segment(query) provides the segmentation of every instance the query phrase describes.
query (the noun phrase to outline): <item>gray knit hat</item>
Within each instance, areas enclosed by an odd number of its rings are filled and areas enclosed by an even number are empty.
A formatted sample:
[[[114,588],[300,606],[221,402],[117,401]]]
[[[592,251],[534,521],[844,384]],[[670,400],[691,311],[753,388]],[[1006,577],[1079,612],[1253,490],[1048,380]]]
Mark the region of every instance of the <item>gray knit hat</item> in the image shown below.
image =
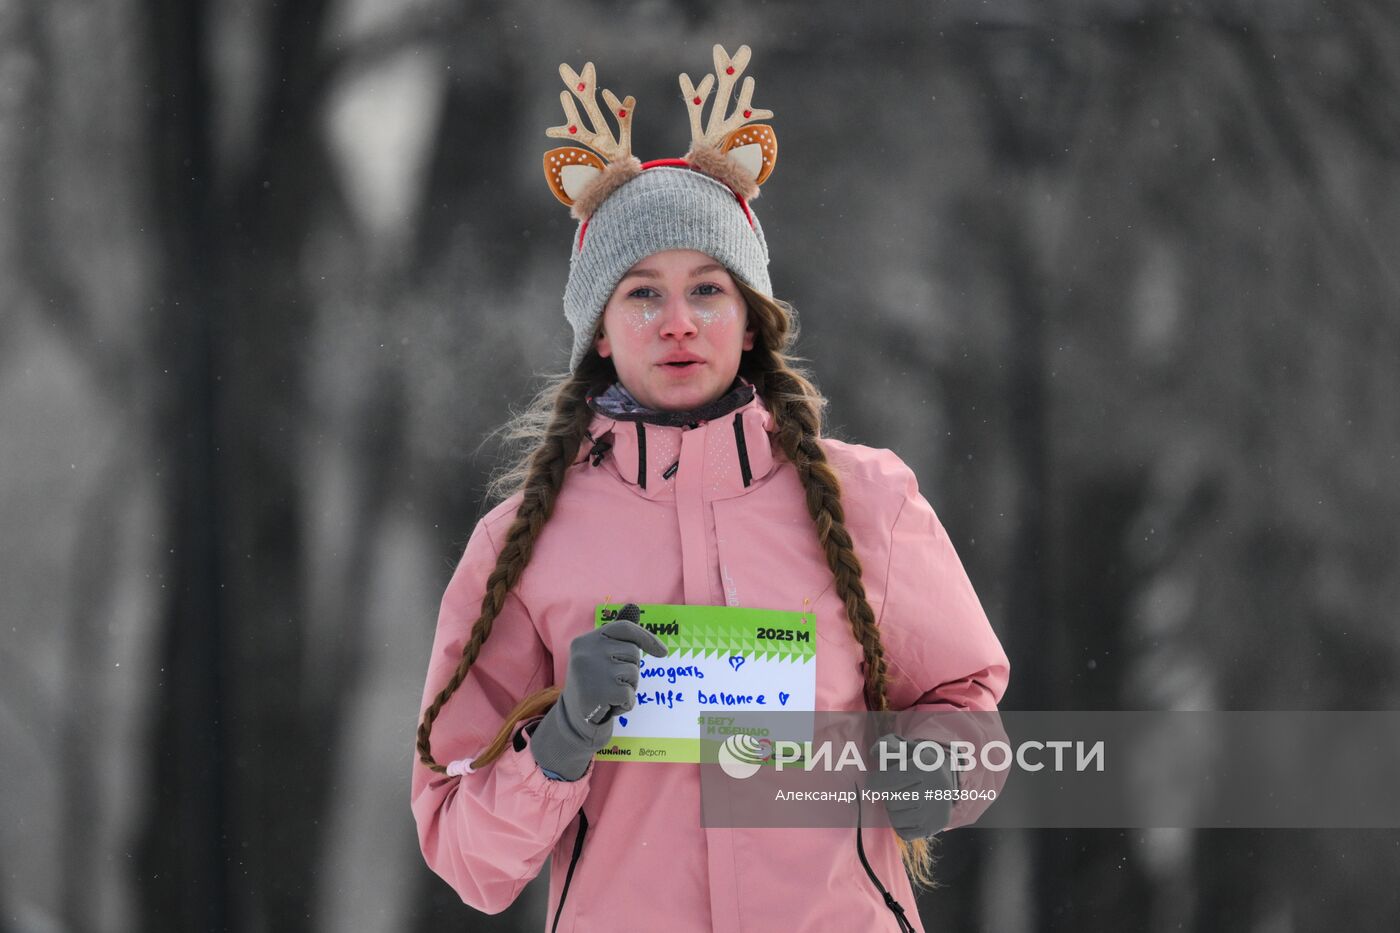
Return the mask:
[[[769,254],[759,221],[724,184],[701,172],[680,167],[656,167],[647,169],[611,194],[574,237],[564,301],[565,316],[575,332],[569,369],[575,369],[592,344],[592,338],[607,301],[626,272],[638,261],[661,250],[692,249],[712,256],[748,286],[771,297],[772,289],[768,272]]]
[[[751,57],[745,45],[731,59],[718,44],[713,52],[719,91],[706,129],[701,130],[701,112],[716,80],[708,74],[696,88],[685,73],[679,77],[690,118],[693,143],[684,158],[640,163],[630,152],[630,127],[635,98],[620,101],[606,88],[602,93],[620,128],[616,139],[597,105],[595,71],[590,61],[579,74],[563,63],[558,70],[569,90],[560,94],[568,122],[546,130],[548,136],[581,142],[594,151],[570,146],[545,152],[544,171],[552,191],[580,223],[572,244],[569,275],[564,296],[564,313],[574,332],[570,369],[575,369],[591,347],[597,323],[614,289],[633,264],[658,251],[689,248],[712,256],[747,286],[772,297],[768,249],[761,226],[750,205],[776,163],[777,141],[773,127],[750,122],[773,116],[771,111],[752,108],[753,77],[745,78],[734,113],[725,118],[733,87]],[[571,93],[582,103],[593,127],[589,131],[580,120]]]

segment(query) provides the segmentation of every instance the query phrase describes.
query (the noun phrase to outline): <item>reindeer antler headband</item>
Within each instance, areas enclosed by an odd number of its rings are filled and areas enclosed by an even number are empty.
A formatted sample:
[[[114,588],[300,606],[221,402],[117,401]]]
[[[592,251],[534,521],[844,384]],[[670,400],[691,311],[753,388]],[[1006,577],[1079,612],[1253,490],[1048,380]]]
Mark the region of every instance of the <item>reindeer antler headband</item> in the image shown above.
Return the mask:
[[[733,88],[750,61],[751,49],[742,45],[732,59],[718,43],[713,48],[715,74],[707,74],[696,88],[686,72],[678,76],[691,127],[691,147],[682,159],[662,159],[642,164],[631,153],[631,126],[636,100],[630,95],[621,101],[608,89],[601,90],[610,112],[617,120],[619,131],[615,137],[596,99],[598,89],[594,64],[588,61],[580,74],[564,63],[558,69],[567,89],[559,95],[568,122],[546,129],[546,136],[579,142],[588,149],[567,145],[544,153],[544,171],[551,190],[581,223],[589,218],[606,195],[648,167],[684,163],[725,183],[745,200],[753,200],[775,167],[778,139],[772,126],[753,122],[774,116],[771,110],[753,108],[751,104],[755,82],[752,76],[744,77],[736,107],[726,116]],[[702,129],[702,113],[718,75],[718,92],[706,127]],[[574,101],[575,95],[583,106],[592,128],[583,124]]]
[[[590,346],[601,310],[622,275],[637,261],[662,249],[696,249],[716,258],[751,287],[771,295],[767,272],[768,252],[761,228],[749,205],[772,172],[777,156],[777,136],[772,126],[753,122],[773,117],[772,111],[752,107],[754,77],[744,77],[734,109],[729,108],[734,88],[750,61],[751,49],[742,45],[732,59],[718,43],[713,49],[714,74],[707,74],[697,87],[684,72],[679,77],[691,129],[691,144],[684,157],[640,162],[631,151],[635,97],[620,99],[606,88],[601,95],[619,130],[614,134],[597,99],[596,69],[589,61],[580,73],[563,63],[558,70],[567,88],[559,94],[567,122],[546,129],[546,135],[579,143],[546,151],[542,163],[549,188],[581,224],[573,248],[564,312],[576,332],[570,368],[575,368]],[[701,113],[717,83],[718,90],[706,126]],[[590,249],[582,250],[586,231]],[[588,121],[582,120],[575,97]]]

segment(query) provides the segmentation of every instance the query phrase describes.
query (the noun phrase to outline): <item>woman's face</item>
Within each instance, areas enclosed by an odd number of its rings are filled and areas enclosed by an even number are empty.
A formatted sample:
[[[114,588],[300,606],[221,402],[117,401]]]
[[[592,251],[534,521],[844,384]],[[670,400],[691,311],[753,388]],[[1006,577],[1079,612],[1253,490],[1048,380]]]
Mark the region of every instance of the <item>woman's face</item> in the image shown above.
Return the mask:
[[[708,254],[692,250],[667,250],[650,255],[633,266],[622,279],[603,309],[602,334],[595,340],[599,356],[612,359],[619,380],[639,403],[656,410],[685,411],[720,397],[735,380],[742,352],[753,348],[755,330],[747,325],[747,305],[728,271]]]

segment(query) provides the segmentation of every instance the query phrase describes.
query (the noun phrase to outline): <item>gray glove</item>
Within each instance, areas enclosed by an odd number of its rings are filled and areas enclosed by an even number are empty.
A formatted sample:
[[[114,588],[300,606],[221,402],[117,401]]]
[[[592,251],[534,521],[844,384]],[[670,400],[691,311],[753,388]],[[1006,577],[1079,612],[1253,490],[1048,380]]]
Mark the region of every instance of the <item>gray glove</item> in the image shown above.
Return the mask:
[[[636,623],[636,604],[628,604],[621,612],[622,617],[575,638],[570,645],[570,658],[560,698],[531,733],[530,748],[539,766],[573,782],[583,776],[594,753],[611,742],[615,715],[634,708],[639,680],[639,664],[642,652],[664,658],[669,649],[653,634]]]
[[[880,770],[882,745],[894,748],[907,741],[896,734],[886,732],[872,747],[868,758],[874,771],[866,787],[872,790],[895,791],[917,791],[918,801],[889,799],[883,801],[892,826],[902,839],[911,840],[937,834],[947,824],[954,802],[950,799],[925,799],[925,791],[955,791],[959,785],[946,754],[942,767],[935,770],[923,770],[914,760],[912,747],[906,749],[906,769],[901,771],[897,759],[892,759],[891,770]]]

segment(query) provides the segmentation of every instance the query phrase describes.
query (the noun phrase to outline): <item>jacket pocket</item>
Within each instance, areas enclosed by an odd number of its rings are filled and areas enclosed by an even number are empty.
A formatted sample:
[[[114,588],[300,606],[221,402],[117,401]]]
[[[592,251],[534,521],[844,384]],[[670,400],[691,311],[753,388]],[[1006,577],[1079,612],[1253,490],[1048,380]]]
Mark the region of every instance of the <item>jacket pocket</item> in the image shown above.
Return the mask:
[[[589,824],[585,813],[581,807],[578,814],[579,827],[575,840],[570,861],[562,888],[559,901],[555,909],[553,922],[550,929],[552,933],[558,930],[561,917],[566,904],[573,876],[582,853]]]

